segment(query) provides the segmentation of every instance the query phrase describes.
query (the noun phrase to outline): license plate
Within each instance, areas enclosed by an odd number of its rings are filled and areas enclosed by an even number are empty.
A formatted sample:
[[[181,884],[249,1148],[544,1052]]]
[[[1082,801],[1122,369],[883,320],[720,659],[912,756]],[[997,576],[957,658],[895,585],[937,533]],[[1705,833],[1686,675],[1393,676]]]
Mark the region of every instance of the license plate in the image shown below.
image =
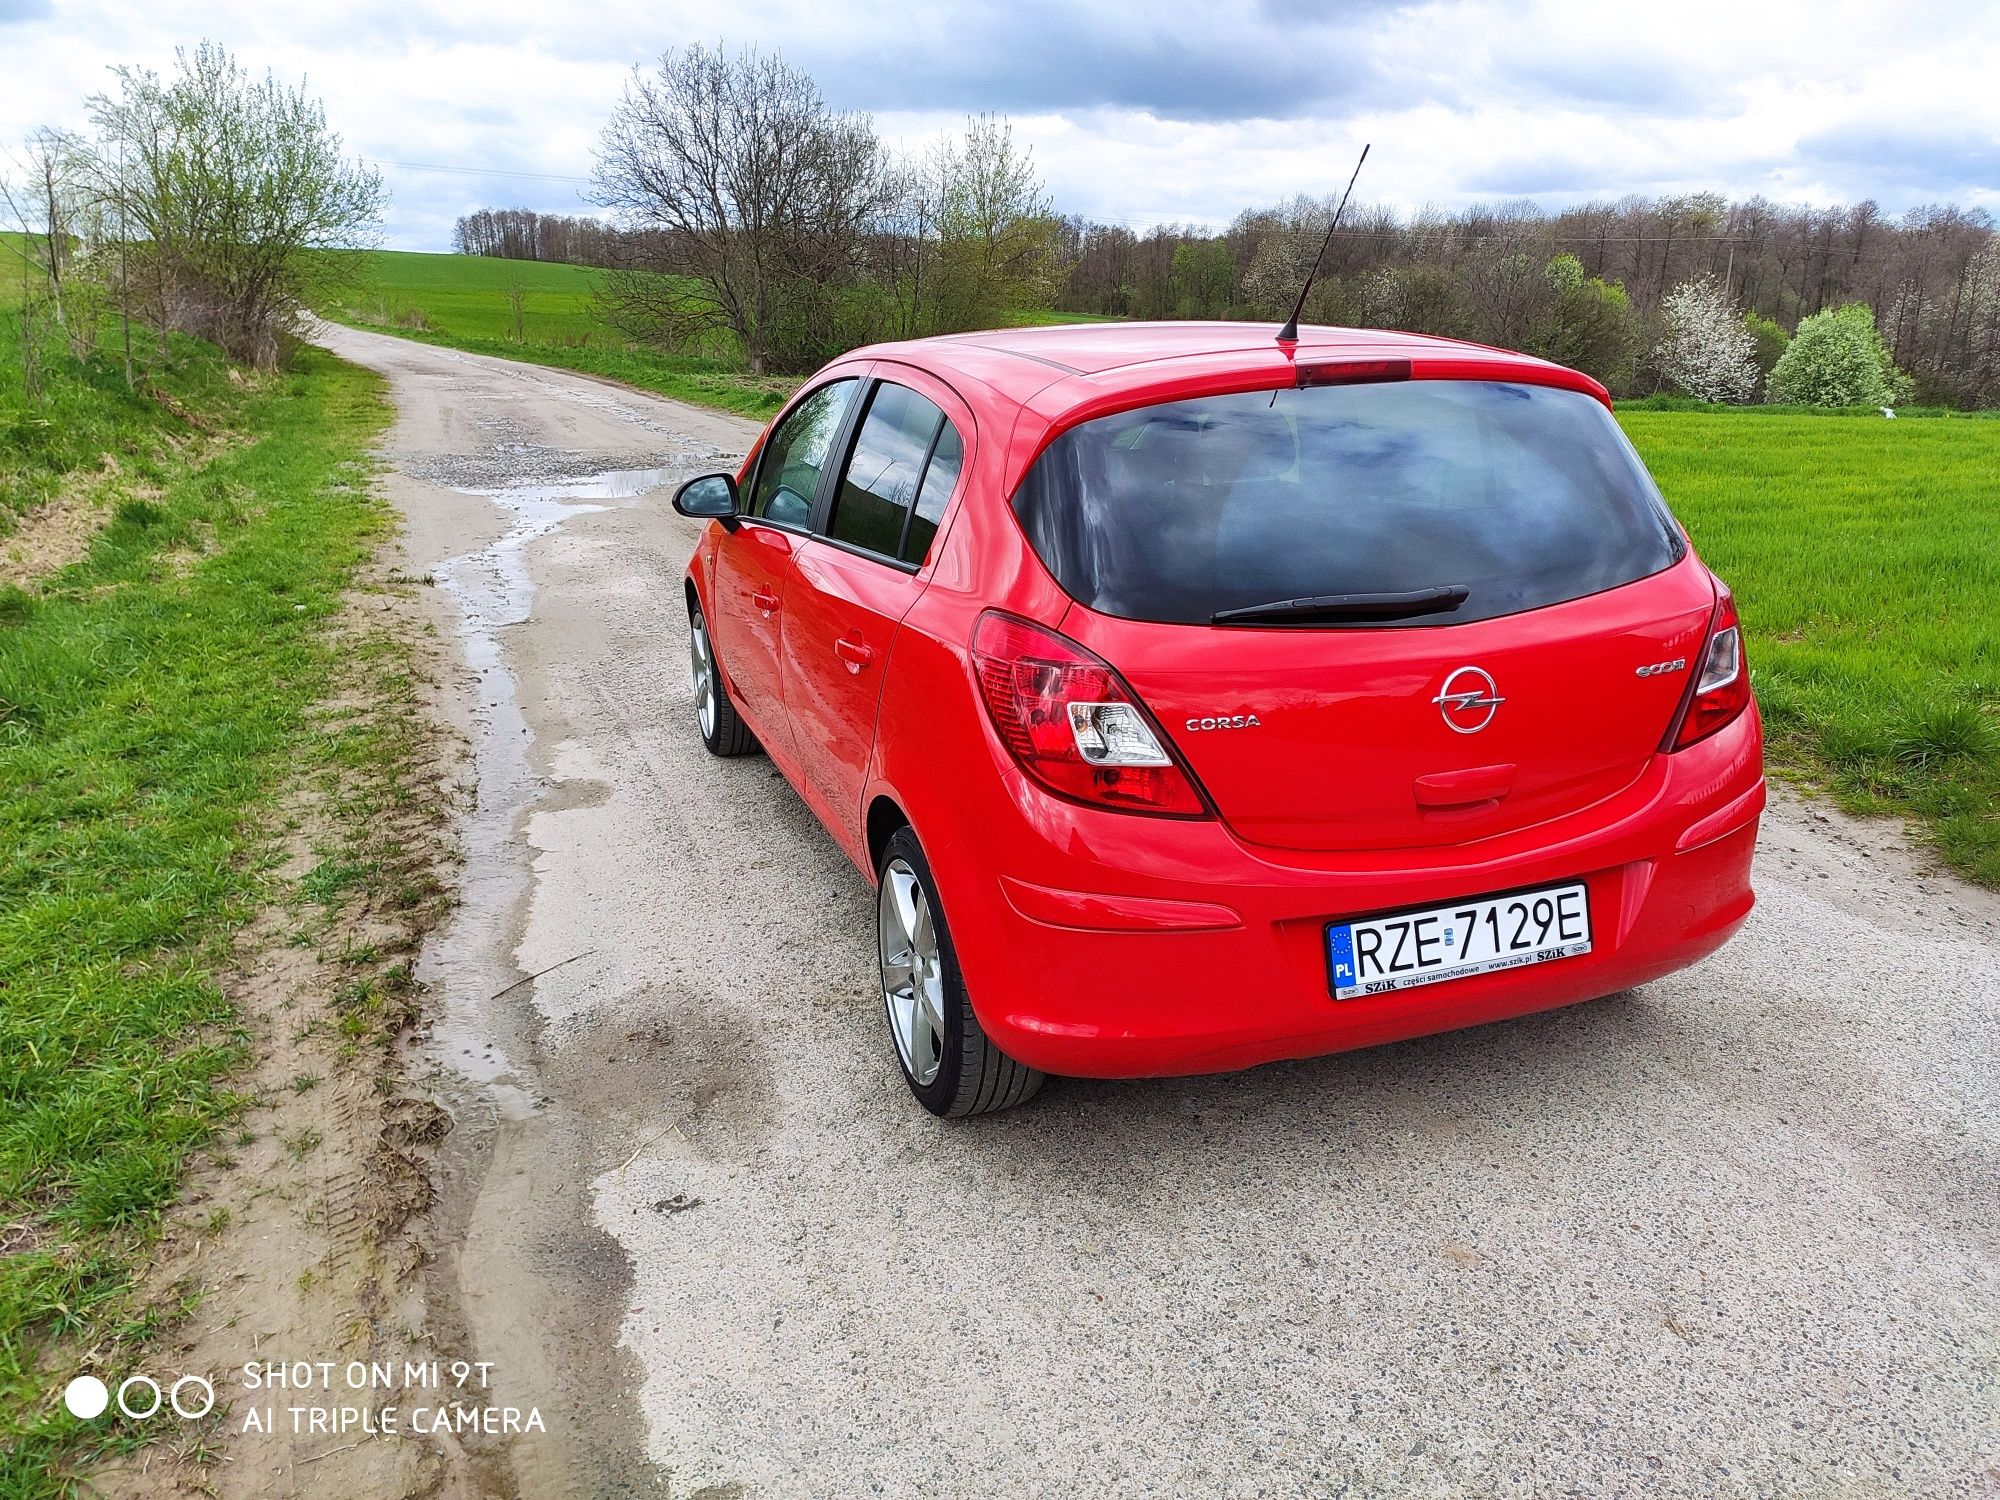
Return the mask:
[[[1530,965],[1591,952],[1592,944],[1587,887],[1578,882],[1497,896],[1476,898],[1351,922],[1329,924],[1327,935],[1333,995],[1339,1000],[1384,993],[1447,979]]]

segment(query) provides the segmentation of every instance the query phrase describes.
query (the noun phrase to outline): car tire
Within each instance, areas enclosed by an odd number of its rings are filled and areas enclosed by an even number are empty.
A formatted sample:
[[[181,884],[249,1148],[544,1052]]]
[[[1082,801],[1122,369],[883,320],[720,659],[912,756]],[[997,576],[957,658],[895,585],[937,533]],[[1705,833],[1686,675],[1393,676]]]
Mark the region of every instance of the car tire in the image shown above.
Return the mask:
[[[1010,1108],[1025,1102],[1040,1090],[1046,1075],[1005,1055],[984,1033],[969,1000],[928,861],[913,831],[905,826],[888,838],[878,865],[877,936],[884,1005],[897,1062],[910,1089],[924,1109],[941,1118],[959,1118]]]
[[[706,749],[717,757],[735,757],[756,753],[761,747],[730,701],[701,604],[691,601],[689,609],[690,672],[697,726]]]

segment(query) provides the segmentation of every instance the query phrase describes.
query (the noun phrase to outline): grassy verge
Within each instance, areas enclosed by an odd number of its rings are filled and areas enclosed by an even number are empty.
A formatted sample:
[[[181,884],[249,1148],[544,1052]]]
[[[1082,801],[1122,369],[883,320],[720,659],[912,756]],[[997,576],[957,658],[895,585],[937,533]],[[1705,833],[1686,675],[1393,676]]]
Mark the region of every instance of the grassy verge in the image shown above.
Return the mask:
[[[291,375],[239,384],[203,346],[179,345],[147,378],[164,400],[130,396],[111,366],[69,370],[61,424],[0,389],[0,468],[33,495],[45,470],[88,470],[109,454],[146,467],[148,496],[123,502],[84,557],[36,586],[0,594],[0,1058],[0,1469],[0,1494],[52,1493],[66,1454],[108,1441],[61,1410],[59,1388],[83,1347],[131,1335],[133,1273],[186,1166],[243,1103],[230,1078],[246,1059],[245,1036],[215,977],[229,965],[232,939],[269,894],[276,843],[268,819],[280,795],[328,750],[311,712],[336,679],[330,626],[353,576],[386,530],[385,510],[365,492],[361,456],[388,414],[378,379],[309,349]]]
[[[243,395],[217,354],[193,340],[174,339],[164,359],[148,334],[141,357],[139,389],[128,389],[117,361],[102,357],[80,364],[63,358],[43,371],[43,399],[31,403],[23,388],[18,313],[0,293],[0,551],[19,526],[22,514],[105,477],[129,495],[141,494],[177,473],[210,436],[229,427]]]
[[[1620,409],[1620,418],[1707,561],[1731,584],[1739,601],[1776,768],[1827,791],[1851,811],[1911,814],[1952,867],[1989,884],[2000,885],[2000,535],[2000,420],[1911,418],[1893,421],[1739,408],[1727,412]]]

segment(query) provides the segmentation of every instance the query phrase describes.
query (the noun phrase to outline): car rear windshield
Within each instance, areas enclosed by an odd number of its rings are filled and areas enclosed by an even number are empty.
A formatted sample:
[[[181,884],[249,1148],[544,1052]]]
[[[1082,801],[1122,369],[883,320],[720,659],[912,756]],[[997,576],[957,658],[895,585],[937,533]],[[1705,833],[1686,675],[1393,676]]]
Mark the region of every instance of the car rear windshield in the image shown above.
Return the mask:
[[[1270,623],[1431,626],[1497,617],[1595,593],[1658,572],[1682,556],[1682,539],[1644,468],[1603,405],[1583,393],[1518,383],[1420,380],[1214,396],[1142,408],[1087,422],[1063,434],[1040,457],[1014,497],[1015,509],[1036,552],[1074,599],[1102,613],[1137,620],[1204,623],[1223,612],[1300,599],[1463,589],[1457,608],[1400,619],[1273,616]]]

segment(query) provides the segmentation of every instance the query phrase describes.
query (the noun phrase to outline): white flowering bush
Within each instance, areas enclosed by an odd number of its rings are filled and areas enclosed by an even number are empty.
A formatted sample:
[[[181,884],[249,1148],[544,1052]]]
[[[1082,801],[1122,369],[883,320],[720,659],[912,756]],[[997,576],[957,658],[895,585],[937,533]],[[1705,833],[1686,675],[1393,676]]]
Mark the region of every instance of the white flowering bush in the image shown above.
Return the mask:
[[[1668,382],[1686,394],[1706,401],[1747,403],[1754,395],[1760,373],[1756,358],[1757,340],[1746,327],[1741,313],[1711,278],[1703,277],[1682,283],[1667,294],[1660,306],[1662,333],[1653,351],[1653,363]]]

